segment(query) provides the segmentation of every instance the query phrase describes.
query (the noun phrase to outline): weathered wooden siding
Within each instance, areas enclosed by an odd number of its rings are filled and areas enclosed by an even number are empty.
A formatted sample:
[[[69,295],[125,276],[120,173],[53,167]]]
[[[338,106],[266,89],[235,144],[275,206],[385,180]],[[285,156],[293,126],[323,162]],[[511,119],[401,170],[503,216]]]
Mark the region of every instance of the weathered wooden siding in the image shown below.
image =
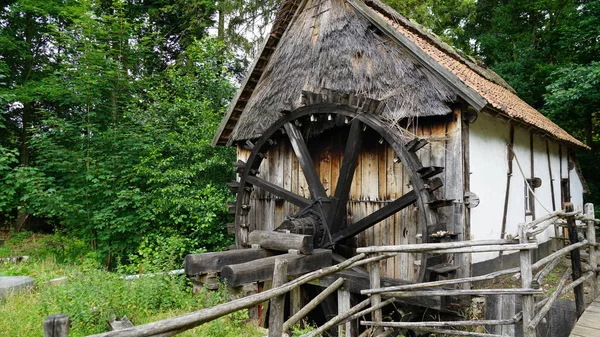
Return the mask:
[[[396,155],[391,147],[385,142],[381,142],[381,137],[369,128],[366,133],[351,189],[347,212],[348,222],[353,223],[374,212],[413,189],[402,163],[393,163]],[[430,144],[419,151],[418,155],[423,165],[446,166],[450,168],[442,176],[443,180],[455,179],[462,176],[461,165],[455,164],[455,160],[462,161],[461,156],[455,156],[457,147],[460,148],[460,141],[451,137],[461,137],[456,126],[456,119],[451,116],[425,119],[410,125],[406,128],[415,135],[429,140]],[[336,186],[349,127],[331,130],[307,141],[315,167],[329,196],[335,193]],[[271,149],[261,165],[259,176],[309,199],[309,190],[297,160],[288,142],[281,141]],[[419,243],[423,240],[418,236],[421,232],[417,225],[417,208],[411,206],[358,235],[357,241],[359,246]],[[249,221],[250,231],[257,229],[271,230],[277,227],[286,216],[299,212],[298,208],[257,188],[251,195]],[[411,254],[381,262],[383,276],[410,280],[417,279],[421,255]],[[251,152],[238,146],[238,158],[245,161]],[[442,198],[447,191],[442,187],[437,193]],[[449,184],[453,190],[458,185],[462,186],[462,178],[459,183]]]

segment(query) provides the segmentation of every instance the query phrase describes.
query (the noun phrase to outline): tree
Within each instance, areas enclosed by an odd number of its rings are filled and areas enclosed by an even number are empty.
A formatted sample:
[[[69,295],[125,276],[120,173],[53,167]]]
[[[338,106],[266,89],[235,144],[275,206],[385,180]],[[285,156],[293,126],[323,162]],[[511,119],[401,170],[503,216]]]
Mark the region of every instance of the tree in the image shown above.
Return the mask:
[[[475,12],[477,1],[473,0],[387,0],[385,2],[393,8],[418,23],[424,26],[434,33],[441,37],[444,41],[463,51],[470,52],[469,38],[465,38],[465,28],[473,19]]]
[[[58,59],[54,58],[51,46],[58,45],[50,33],[52,25],[65,23],[69,18],[63,7],[71,1],[50,0],[42,2],[31,0],[9,0],[2,3],[3,10],[0,14],[0,44],[4,47],[1,55],[0,74],[4,82],[0,89],[0,96],[5,100],[10,97],[4,117],[6,122],[4,126],[6,133],[0,142],[9,148],[18,148],[19,154],[19,166],[29,166],[31,160],[30,145],[30,131],[36,121],[36,110],[44,103],[36,93],[43,84],[43,79],[49,75],[58,64]],[[26,223],[29,217],[24,204],[19,204],[18,209],[18,215],[15,224],[16,229],[22,228]],[[16,198],[22,197],[22,190],[15,194]]]

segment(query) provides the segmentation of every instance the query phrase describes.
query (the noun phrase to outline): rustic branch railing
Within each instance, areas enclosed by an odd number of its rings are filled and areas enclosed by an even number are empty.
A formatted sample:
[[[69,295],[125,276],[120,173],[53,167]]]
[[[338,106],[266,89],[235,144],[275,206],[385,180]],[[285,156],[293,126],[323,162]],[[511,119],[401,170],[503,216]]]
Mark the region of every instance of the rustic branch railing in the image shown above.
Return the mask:
[[[382,327],[408,329],[436,333],[470,336],[499,336],[491,334],[445,329],[451,327],[522,324],[524,337],[536,336],[536,327],[559,297],[575,289],[576,301],[584,301],[580,289],[583,282],[591,279],[593,296],[597,296],[597,276],[595,224],[593,205],[587,203],[584,216],[581,212],[560,211],[549,214],[530,223],[519,225],[519,233],[509,240],[486,240],[388,246],[364,247],[357,249],[357,255],[336,265],[311,272],[287,282],[286,262],[277,260],[274,272],[272,289],[209,308],[184,315],[126,329],[99,334],[87,337],[172,336],[233,312],[254,306],[267,300],[271,301],[270,336],[279,336],[336,291],[343,292],[345,279],[339,278],[284,323],[282,300],[287,293],[306,283],[355,267],[368,265],[371,288],[360,291],[369,298],[350,308],[349,299],[345,300],[349,308],[303,337],[313,337],[328,330],[371,314],[371,321],[360,321],[361,325],[369,327],[368,334],[381,336],[392,333]],[[519,250],[520,266],[479,276],[386,287],[380,285],[379,265],[380,261],[405,253],[474,253],[494,251],[510,251]],[[522,296],[523,310],[510,319],[421,322],[384,322],[381,309],[391,304],[400,297],[455,296],[470,295],[483,296],[496,294],[516,294]],[[531,251],[539,246],[529,240],[562,219],[566,219],[573,231],[575,219],[582,219],[587,235],[587,240],[575,242],[532,264]],[[535,304],[533,295],[542,293],[539,285],[556,265],[558,260],[570,253],[572,258],[584,247],[589,249],[589,272],[576,274],[573,270],[573,282],[566,284],[572,269],[566,270],[553,295]],[[521,279],[521,289],[474,289],[468,290],[438,289],[442,287],[495,279],[504,275],[513,275],[514,279]],[[68,317],[61,315],[51,315],[44,322],[44,336],[68,337]],[[352,336],[347,325],[338,331],[348,336]],[[345,299],[347,295],[340,294],[337,299]],[[573,241],[573,232],[569,235]],[[573,263],[574,269],[578,263]]]

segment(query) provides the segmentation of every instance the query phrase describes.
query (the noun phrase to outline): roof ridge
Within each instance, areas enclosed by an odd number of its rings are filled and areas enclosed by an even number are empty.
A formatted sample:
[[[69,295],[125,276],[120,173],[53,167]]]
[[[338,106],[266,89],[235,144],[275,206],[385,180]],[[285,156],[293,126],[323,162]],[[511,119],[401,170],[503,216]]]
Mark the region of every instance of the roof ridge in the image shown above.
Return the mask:
[[[364,0],[365,4],[387,17],[398,22],[414,33],[430,41],[439,47],[451,57],[467,66],[485,78],[513,92],[517,93],[512,86],[496,73],[490,69],[482,62],[473,58],[473,57],[457,50],[444,41],[434,33],[429,30],[424,26],[410,19],[379,0]]]

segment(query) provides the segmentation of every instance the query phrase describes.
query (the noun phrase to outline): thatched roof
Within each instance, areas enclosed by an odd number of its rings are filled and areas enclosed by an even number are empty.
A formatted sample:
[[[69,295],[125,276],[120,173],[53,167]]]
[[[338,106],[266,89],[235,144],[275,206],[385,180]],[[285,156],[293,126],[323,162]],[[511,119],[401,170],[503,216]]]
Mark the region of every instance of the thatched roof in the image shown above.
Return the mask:
[[[317,92],[324,89],[367,96],[385,102],[384,116],[394,119],[449,114],[448,103],[460,97],[479,110],[485,107],[527,124],[570,144],[580,146],[584,145],[517,97],[512,88],[494,72],[462,56],[421,27],[377,0],[329,0],[311,1],[289,0],[283,4],[261,54],[239,91],[213,140],[213,144],[224,144],[232,141],[259,137],[269,125],[278,119],[282,110],[291,110],[300,106],[302,90]]]

